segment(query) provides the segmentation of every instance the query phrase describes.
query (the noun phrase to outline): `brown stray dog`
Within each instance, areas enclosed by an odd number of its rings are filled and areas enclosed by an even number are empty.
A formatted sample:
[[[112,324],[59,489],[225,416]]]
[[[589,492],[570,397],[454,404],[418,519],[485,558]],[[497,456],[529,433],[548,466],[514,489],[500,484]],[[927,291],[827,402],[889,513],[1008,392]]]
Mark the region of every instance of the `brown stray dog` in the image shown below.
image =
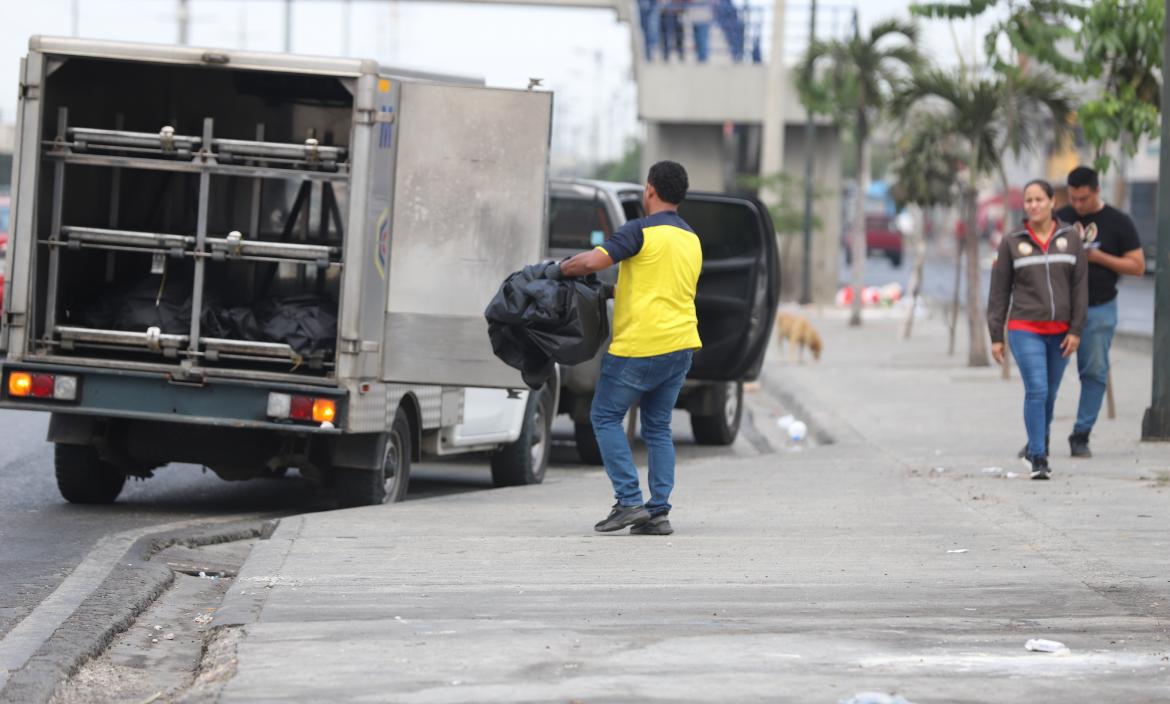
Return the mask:
[[[795,361],[803,361],[803,354],[806,347],[810,350],[815,360],[819,360],[823,345],[822,341],[817,331],[807,319],[799,315],[782,312],[777,316],[777,338],[782,349],[785,342],[789,342],[789,357]]]

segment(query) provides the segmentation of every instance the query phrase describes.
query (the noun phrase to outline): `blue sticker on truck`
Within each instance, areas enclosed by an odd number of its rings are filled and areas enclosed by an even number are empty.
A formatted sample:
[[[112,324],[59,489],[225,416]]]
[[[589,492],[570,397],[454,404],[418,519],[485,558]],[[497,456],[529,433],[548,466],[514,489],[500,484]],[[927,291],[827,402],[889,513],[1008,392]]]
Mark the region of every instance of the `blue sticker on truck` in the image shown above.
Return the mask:
[[[379,140],[378,147],[381,149],[388,149],[392,146],[393,134],[393,123],[389,122],[379,122]],[[380,112],[384,114],[392,114],[394,111],[393,106],[385,105],[380,106]]]

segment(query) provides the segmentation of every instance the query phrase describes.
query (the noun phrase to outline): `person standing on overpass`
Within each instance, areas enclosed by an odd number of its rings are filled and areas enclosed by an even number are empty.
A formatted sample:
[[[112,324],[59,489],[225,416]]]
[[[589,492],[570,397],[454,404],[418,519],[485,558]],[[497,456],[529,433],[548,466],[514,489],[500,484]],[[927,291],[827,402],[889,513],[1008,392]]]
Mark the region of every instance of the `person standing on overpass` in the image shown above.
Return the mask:
[[[1127,214],[1101,201],[1098,173],[1090,168],[1081,166],[1072,170],[1067,177],[1069,204],[1056,213],[1058,219],[1075,225],[1081,234],[1088,261],[1088,311],[1080,346],[1077,352],[1077,363],[1081,386],[1077,416],[1069,441],[1072,457],[1091,457],[1089,437],[1098,417],[1108,380],[1110,347],[1118,323],[1117,284],[1120,275],[1142,276],[1145,272],[1144,255],[1135,225]]]
[[[679,215],[676,208],[684,201],[689,184],[685,168],[673,161],[661,161],[651,166],[642,197],[646,216],[626,223],[599,247],[561,262],[560,271],[567,278],[596,272],[620,262],[613,321],[613,339],[603,360],[591,410],[591,421],[616,500],[610,514],[594,526],[598,532],[613,532],[631,525],[633,534],[666,535],[673,533],[668,517],[675,472],[675,455],[671,427],[672,412],[696,350],[702,348],[694,303],[703,259],[699,237]],[[648,448],[650,500],[644,504],[637,471],[622,422],[629,410],[639,399],[643,438]]]

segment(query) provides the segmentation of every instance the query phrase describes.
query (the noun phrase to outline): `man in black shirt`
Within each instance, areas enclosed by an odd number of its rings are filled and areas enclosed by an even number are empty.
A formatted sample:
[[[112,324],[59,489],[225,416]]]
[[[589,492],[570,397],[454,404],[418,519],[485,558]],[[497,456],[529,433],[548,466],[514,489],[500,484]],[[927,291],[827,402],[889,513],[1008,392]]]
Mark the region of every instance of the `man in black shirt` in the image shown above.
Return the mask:
[[[1070,205],[1059,210],[1056,215],[1059,220],[1077,225],[1083,240],[1088,261],[1089,307],[1077,358],[1081,389],[1076,421],[1069,439],[1071,454],[1075,457],[1090,457],[1089,436],[1098,416],[1106,388],[1109,366],[1109,351],[1117,324],[1117,282],[1121,274],[1140,276],[1145,272],[1144,257],[1137,231],[1131,218],[1121,211],[1101,201],[1098,173],[1092,169],[1082,166],[1071,170],[1067,180]]]

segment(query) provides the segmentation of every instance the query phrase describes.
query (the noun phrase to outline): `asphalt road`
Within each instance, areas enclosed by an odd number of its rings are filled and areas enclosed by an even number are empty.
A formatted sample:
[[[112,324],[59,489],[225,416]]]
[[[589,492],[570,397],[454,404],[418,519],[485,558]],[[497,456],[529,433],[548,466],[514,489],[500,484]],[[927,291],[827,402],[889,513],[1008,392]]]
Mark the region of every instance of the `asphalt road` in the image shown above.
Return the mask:
[[[53,471],[52,446],[45,441],[48,418],[47,414],[0,410],[0,545],[0,638],[58,586],[102,537],[134,529],[182,522],[231,518],[246,519],[327,510],[332,506],[315,486],[292,472],[287,478],[226,482],[194,465],[172,465],[158,471],[151,480],[129,480],[117,503],[107,506],[85,506],[66,503],[58,494]],[[413,473],[409,500],[492,487],[485,462],[457,465],[417,465]]]
[[[106,506],[71,505],[61,498],[55,485],[51,445],[45,441],[48,418],[46,414],[0,410],[0,553],[0,639],[52,593],[103,537],[149,527],[228,519],[242,520],[330,510],[329,499],[313,484],[291,472],[288,478],[227,482],[195,465],[170,465],[144,481],[129,480],[117,503]],[[487,457],[471,456],[456,462],[414,464],[408,501],[492,488]],[[601,471],[579,463],[572,439],[572,426],[563,416],[556,421],[549,475]],[[680,459],[733,452],[754,452],[744,432],[733,448],[695,447],[685,412],[676,412],[675,427]]]

